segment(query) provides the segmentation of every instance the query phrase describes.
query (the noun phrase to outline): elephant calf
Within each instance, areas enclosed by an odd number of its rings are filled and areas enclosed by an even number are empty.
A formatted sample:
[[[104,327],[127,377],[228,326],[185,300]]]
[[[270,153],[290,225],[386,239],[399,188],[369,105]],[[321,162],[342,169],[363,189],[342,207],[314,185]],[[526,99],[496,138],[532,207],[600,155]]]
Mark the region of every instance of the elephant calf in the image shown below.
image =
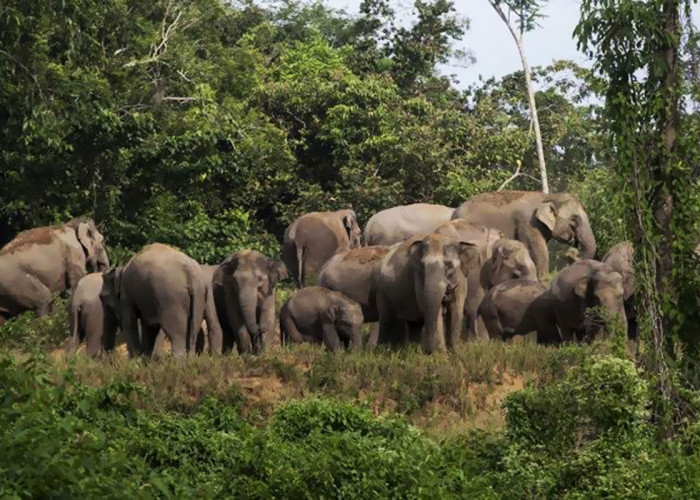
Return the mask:
[[[538,314],[535,310],[537,306],[536,300],[548,289],[538,281],[527,279],[511,279],[498,284],[486,292],[485,296],[478,310],[479,317],[483,320],[490,339],[506,339],[512,337],[519,326],[521,331],[528,333],[537,328],[533,325],[529,327],[520,324],[525,317],[532,318]],[[538,338],[538,343],[546,343],[547,339]]]
[[[322,287],[315,286],[305,288],[299,291],[287,301],[281,309],[280,318],[280,338],[282,346],[290,340],[295,343],[305,342],[323,343],[329,351],[336,351],[343,347],[348,348],[351,342],[355,348],[362,348],[361,327],[364,321],[360,305],[342,294]]]
[[[71,354],[76,351],[79,343],[85,339],[87,355],[94,356],[114,350],[117,321],[110,308],[104,306],[100,296],[103,288],[103,273],[91,273],[80,279],[71,297],[69,307],[69,316],[71,336],[69,347]]]

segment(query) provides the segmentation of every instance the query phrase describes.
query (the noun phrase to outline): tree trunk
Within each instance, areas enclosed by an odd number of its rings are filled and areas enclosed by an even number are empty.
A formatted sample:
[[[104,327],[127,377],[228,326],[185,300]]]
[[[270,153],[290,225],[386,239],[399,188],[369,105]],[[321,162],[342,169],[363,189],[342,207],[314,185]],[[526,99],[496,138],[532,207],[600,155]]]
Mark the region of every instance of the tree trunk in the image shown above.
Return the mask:
[[[537,153],[539,162],[539,167],[543,193],[549,193],[548,181],[541,134],[535,98],[535,94],[531,78],[531,71],[526,59],[521,37],[514,37],[521,59],[524,71],[526,83],[526,88],[536,142]]]
[[[526,89],[532,122],[535,135],[537,152],[539,163],[541,186],[542,193],[549,194],[549,190],[546,166],[543,149],[541,133],[537,111],[534,89],[532,84],[531,71],[526,59],[522,37],[522,32],[519,33],[515,26],[512,24],[499,5],[493,0],[488,1],[507,26],[516,44],[522,62],[526,83]]]

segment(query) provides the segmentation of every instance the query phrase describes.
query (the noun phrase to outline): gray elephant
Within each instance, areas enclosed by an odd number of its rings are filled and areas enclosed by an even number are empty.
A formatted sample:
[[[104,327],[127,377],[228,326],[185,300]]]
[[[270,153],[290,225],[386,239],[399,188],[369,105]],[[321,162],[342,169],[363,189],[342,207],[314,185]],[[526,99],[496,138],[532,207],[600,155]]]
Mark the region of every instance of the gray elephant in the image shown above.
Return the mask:
[[[35,228],[22,232],[0,250],[0,325],[10,318],[26,311],[34,311],[38,317],[49,313],[56,295],[74,288],[87,271],[102,271],[110,265],[102,235],[97,229],[93,220],[88,218],[77,218],[63,225]]]
[[[636,339],[638,334],[637,315],[635,304],[635,285],[634,262],[634,249],[633,244],[629,241],[623,241],[610,248],[601,261],[622,275],[623,284],[625,311],[628,325],[628,336],[632,339]]]
[[[536,280],[522,279],[510,279],[496,285],[487,291],[478,309],[478,315],[483,321],[489,337],[493,339],[503,339],[512,337],[515,333],[518,326],[526,315],[533,317],[537,316],[535,300],[541,296],[548,288]],[[544,339],[537,339],[542,343],[546,343]],[[528,308],[534,309],[528,315]],[[526,330],[525,334],[530,332]]]
[[[513,335],[524,335],[536,329],[538,333],[538,342],[547,343],[558,343],[562,340],[583,339],[592,340],[602,331],[604,323],[591,308],[600,308],[607,317],[613,318],[617,315],[626,331],[627,325],[623,297],[624,293],[622,276],[605,263],[589,259],[585,259],[574,263],[560,272],[544,293],[535,300],[516,329]]]
[[[444,235],[431,234],[426,236],[420,235],[392,247],[382,260],[376,264],[372,275],[373,285],[376,291],[377,307],[379,315],[379,343],[401,344],[405,342],[407,326],[411,341],[420,341],[424,351],[428,353],[444,351],[446,347],[454,349],[461,333],[464,303],[467,290],[467,277],[472,269],[480,264],[480,251],[472,243],[460,241]]]
[[[275,309],[275,301],[274,290],[278,282],[287,277],[287,269],[281,261],[273,260],[254,250],[247,250],[233,253],[215,271],[213,281],[213,291],[215,307],[223,334],[223,352],[230,352],[235,344],[240,354],[250,353],[259,354],[264,350],[264,335],[274,331]]]
[[[342,294],[319,286],[303,288],[295,293],[283,306],[280,313],[280,340],[282,345],[286,345],[290,341],[297,343],[305,342],[323,343],[329,351],[335,351],[343,348],[347,349],[351,345],[357,349],[362,349],[362,338],[361,329],[364,319],[360,305]]]
[[[213,325],[214,306],[206,301],[206,285],[200,266],[197,262],[178,250],[163,244],[155,243],[145,247],[123,267],[113,269],[105,273],[102,299],[115,312],[126,338],[129,353],[152,356],[157,338],[161,328],[170,341],[174,358],[182,358],[195,349],[196,338],[203,320]],[[210,347],[215,352],[221,352],[221,335],[216,336],[210,328]],[[139,336],[139,322],[141,329]]]
[[[371,217],[365,226],[364,235],[364,244],[370,246],[380,245],[389,246],[401,242],[415,235],[433,233],[437,227],[451,219],[454,209],[440,205],[423,203],[410,204],[412,205],[399,206],[380,211]]]
[[[114,350],[117,327],[117,321],[112,309],[103,305],[100,295],[103,287],[103,273],[91,273],[86,275],[79,281],[72,294],[69,304],[69,317],[71,337],[69,345],[69,352],[74,354],[80,342],[84,340],[86,344],[86,353],[92,357]]]
[[[376,300],[374,291],[372,287],[372,271],[375,264],[381,260],[390,249],[385,246],[369,246],[344,251],[335,255],[325,264],[320,273],[317,281],[317,285],[339,292],[356,302],[360,304],[365,322],[375,322],[379,320],[376,305]]]
[[[333,212],[314,212],[306,214],[296,219],[285,231],[283,241],[283,259],[289,271],[300,287],[311,285],[315,283],[317,276],[324,264],[335,254],[350,248],[356,248],[361,246],[361,230],[358,224],[356,213],[352,210],[347,209]]]
[[[500,230],[506,238],[515,239],[525,244],[537,268],[539,280],[543,279],[549,271],[549,259],[547,243],[551,238],[575,246],[580,244],[582,248],[582,258],[587,259],[592,258],[596,251],[596,243],[587,214],[579,201],[573,196],[567,193],[547,194],[536,192],[514,191],[483,193],[462,204],[453,214],[454,219],[459,218]]]

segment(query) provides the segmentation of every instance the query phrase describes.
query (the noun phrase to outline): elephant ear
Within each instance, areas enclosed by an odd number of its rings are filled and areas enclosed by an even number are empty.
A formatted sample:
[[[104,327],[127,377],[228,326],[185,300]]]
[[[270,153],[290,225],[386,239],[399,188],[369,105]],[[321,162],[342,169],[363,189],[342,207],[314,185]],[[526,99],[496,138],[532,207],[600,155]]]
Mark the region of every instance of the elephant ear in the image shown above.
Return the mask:
[[[574,287],[574,291],[575,295],[583,299],[587,298],[586,297],[589,283],[589,276],[585,276],[581,278],[575,283]]]
[[[100,300],[104,303],[116,313],[118,313],[119,308],[118,306],[121,294],[121,284],[123,269],[122,267],[116,267],[108,270],[103,273],[103,285],[100,294]]]
[[[535,213],[535,217],[542,223],[547,226],[550,231],[553,231],[556,224],[556,213],[553,204],[550,202],[543,202],[536,208]]]
[[[81,245],[84,249],[86,253],[88,259],[90,259],[94,256],[95,252],[95,247],[94,236],[93,231],[88,222],[80,222],[76,228],[76,232],[77,238]]]
[[[465,241],[459,241],[458,252],[460,263],[461,272],[466,276],[473,270],[481,265],[482,261],[481,253],[478,246],[471,242]]]
[[[328,322],[334,325],[337,318],[337,309],[335,306],[331,306],[324,311],[323,315],[323,319],[327,322]]]
[[[421,267],[422,263],[423,253],[424,248],[423,241],[419,239],[411,244],[408,249],[408,254],[409,258],[413,265],[417,267]]]

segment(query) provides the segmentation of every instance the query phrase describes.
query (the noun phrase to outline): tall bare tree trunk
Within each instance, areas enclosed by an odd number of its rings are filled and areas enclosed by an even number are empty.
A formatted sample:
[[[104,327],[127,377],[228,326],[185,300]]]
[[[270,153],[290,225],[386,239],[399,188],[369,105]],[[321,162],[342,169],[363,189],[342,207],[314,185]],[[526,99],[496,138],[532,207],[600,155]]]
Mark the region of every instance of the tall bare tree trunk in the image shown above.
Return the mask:
[[[526,59],[523,43],[522,35],[510,21],[499,5],[492,0],[488,1],[507,26],[516,44],[521,60],[525,76],[528,101],[536,142],[536,145],[539,164],[541,187],[543,193],[549,193],[549,188],[540,127],[539,122],[535,98],[535,94],[531,77],[531,71]]]

